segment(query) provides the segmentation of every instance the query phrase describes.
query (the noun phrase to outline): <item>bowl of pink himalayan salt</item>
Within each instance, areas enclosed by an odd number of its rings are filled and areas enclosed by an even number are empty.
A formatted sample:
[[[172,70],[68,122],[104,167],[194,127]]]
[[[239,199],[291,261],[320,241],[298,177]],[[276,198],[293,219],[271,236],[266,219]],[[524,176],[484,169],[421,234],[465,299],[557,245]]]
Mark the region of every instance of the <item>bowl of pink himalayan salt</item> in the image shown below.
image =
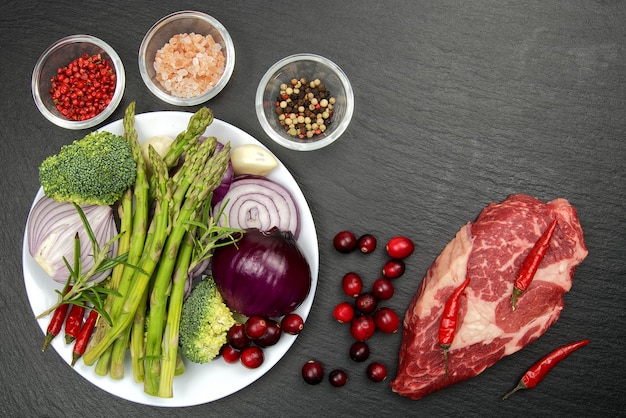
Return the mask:
[[[233,41],[225,27],[212,16],[198,11],[179,11],[166,16],[153,25],[147,32],[140,46],[138,61],[141,77],[150,91],[164,102],[179,106],[192,106],[204,103],[216,96],[227,84],[233,72],[235,63],[235,53]]]

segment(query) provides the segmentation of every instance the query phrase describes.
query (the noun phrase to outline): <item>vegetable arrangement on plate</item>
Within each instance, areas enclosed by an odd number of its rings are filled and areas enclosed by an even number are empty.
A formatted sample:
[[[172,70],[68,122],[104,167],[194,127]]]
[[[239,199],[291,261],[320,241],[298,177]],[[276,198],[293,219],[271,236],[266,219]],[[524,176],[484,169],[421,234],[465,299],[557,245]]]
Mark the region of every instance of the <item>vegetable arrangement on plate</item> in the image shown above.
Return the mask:
[[[173,397],[173,377],[184,372],[185,360],[201,363],[213,360],[227,344],[227,332],[236,324],[247,323],[248,305],[235,306],[234,300],[240,300],[249,290],[235,283],[240,274],[261,294],[271,292],[277,296],[272,303],[256,313],[269,323],[289,314],[301,304],[311,290],[311,270],[294,237],[299,227],[298,209],[287,189],[277,191],[273,181],[265,177],[278,163],[263,147],[247,145],[244,150],[231,149],[229,142],[219,143],[218,138],[202,136],[214,119],[209,109],[203,108],[191,116],[187,128],[158,153],[150,143],[142,151],[134,125],[134,102],[125,112],[123,136],[98,131],[87,136],[126,144],[135,165],[131,185],[114,176],[105,174],[101,165],[87,176],[92,180],[100,180],[104,183],[83,196],[79,186],[98,152],[91,149],[79,156],[70,154],[64,149],[51,158],[64,162],[53,176],[48,173],[42,190],[60,200],[42,198],[54,209],[30,214],[28,239],[39,237],[35,247],[45,248],[51,239],[60,239],[49,226],[63,224],[66,218],[73,218],[73,233],[63,239],[64,246],[56,246],[37,259],[39,265],[51,264],[64,266],[67,273],[64,289],[58,291],[58,301],[38,317],[43,317],[71,305],[83,307],[88,321],[82,325],[83,333],[78,337],[73,364],[82,356],[84,365],[93,366],[96,374],[122,378],[125,358],[130,351],[134,380],[144,383],[144,393],[163,398]],[[281,199],[280,209],[260,203],[245,203],[240,210],[263,215],[247,228],[229,223],[229,216],[236,217],[236,209],[226,212],[231,184],[248,181],[252,175],[269,202]],[[95,207],[117,210],[119,220],[116,232],[101,226],[110,223],[110,216],[91,220],[86,216],[95,201]],[[279,257],[285,270],[270,267],[266,262],[262,275],[254,272],[259,265],[259,259],[248,255],[252,252],[263,257]],[[249,340],[255,352],[270,345],[265,335]],[[257,367],[262,363],[250,361],[250,355],[241,350],[241,363],[247,367]],[[287,226],[272,221],[279,209],[281,218],[293,219]],[[198,326],[197,316],[211,319],[211,327]],[[109,203],[111,190],[119,190],[114,203]],[[287,292],[293,281],[297,282],[298,292]],[[247,245],[249,235],[257,238],[255,246]],[[214,200],[220,193],[224,194],[221,207]],[[73,148],[85,148],[81,139],[73,144]],[[246,202],[245,193],[237,192],[237,199]],[[221,272],[220,281],[212,276],[212,270]],[[277,280],[270,283],[265,279],[269,273]],[[106,192],[106,199],[95,196],[99,191]],[[55,251],[69,246],[73,251]],[[227,285],[225,276],[236,281]],[[93,334],[88,332],[87,325],[94,327]],[[249,298],[246,304],[259,305]],[[220,252],[230,256],[213,257]],[[85,334],[91,338],[85,345]]]

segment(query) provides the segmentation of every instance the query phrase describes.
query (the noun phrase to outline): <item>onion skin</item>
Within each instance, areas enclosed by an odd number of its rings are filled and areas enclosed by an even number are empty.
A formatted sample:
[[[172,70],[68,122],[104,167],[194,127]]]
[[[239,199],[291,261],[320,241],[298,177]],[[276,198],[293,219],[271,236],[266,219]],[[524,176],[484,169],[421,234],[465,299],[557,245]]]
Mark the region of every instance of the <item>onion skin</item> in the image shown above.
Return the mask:
[[[269,317],[278,317],[294,311],[306,298],[311,288],[311,270],[291,231],[282,231],[276,228],[264,232],[257,229],[246,229],[242,238],[235,244],[216,248],[212,257],[212,276],[227,305],[234,311],[246,316],[259,315]]]
[[[27,229],[29,253],[54,281],[65,284],[68,280],[69,272],[63,260],[64,256],[70,265],[74,266],[74,240],[77,232],[80,240],[81,268],[84,273],[93,266],[93,257],[91,241],[87,235],[79,215],[73,204],[69,203],[60,203],[44,195],[33,207],[29,216]],[[94,233],[98,244],[102,247],[118,233],[114,220],[112,208],[108,206],[90,205],[80,205]],[[109,274],[110,270],[92,276],[88,282],[98,283],[104,280]],[[109,256],[114,258],[117,253],[117,240],[110,248]]]

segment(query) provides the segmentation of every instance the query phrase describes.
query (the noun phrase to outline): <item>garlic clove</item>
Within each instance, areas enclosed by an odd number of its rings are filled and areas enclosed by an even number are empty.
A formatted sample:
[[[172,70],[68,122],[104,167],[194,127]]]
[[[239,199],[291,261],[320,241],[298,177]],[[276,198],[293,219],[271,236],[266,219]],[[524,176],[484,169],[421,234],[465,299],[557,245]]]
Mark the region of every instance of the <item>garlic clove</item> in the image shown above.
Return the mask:
[[[278,166],[278,162],[272,154],[261,146],[254,144],[243,144],[232,149],[231,154],[231,161],[235,175],[245,175],[243,174],[265,176]]]

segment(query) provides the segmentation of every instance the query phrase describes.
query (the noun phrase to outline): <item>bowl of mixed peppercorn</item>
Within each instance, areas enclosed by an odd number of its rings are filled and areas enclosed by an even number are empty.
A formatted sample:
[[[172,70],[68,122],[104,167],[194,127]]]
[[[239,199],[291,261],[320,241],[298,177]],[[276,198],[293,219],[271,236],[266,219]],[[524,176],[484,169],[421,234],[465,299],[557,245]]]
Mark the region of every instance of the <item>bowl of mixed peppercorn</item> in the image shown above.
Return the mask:
[[[93,127],[105,121],[115,110],[121,101],[125,87],[125,72],[121,59],[112,47],[100,39],[89,35],[71,35],[56,42],[46,49],[37,61],[33,71],[31,83],[33,99],[44,117],[58,126],[69,129],[84,129]]]
[[[257,117],[266,134],[277,143],[287,148],[300,151],[317,150],[334,142],[344,133],[350,122],[354,108],[354,94],[348,78],[340,67],[325,57],[313,54],[295,54],[280,60],[269,69],[262,78],[257,89],[255,104]]]

